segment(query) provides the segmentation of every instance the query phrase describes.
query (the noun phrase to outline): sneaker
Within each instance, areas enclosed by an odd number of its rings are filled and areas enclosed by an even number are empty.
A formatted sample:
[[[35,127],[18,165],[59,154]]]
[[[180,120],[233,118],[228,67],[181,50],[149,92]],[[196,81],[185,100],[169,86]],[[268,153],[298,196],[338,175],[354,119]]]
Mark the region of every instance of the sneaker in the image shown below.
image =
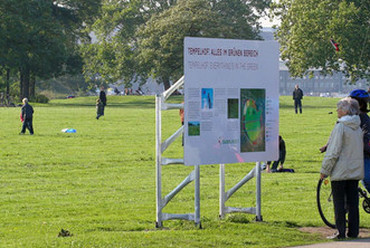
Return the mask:
[[[20,132],[19,135],[24,135],[26,133]]]
[[[329,236],[327,236],[327,240],[328,239],[332,240],[345,239],[345,236],[341,236],[340,237],[339,232],[335,232],[333,235]]]
[[[353,238],[352,239],[358,238],[358,235],[353,235],[347,234],[348,239],[349,238]]]

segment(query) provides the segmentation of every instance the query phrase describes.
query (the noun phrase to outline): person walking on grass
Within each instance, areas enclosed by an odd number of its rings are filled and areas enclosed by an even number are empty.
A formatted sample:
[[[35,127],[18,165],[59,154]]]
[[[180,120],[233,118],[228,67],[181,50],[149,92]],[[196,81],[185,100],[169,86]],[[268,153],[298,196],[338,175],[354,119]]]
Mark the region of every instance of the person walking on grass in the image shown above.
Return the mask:
[[[347,97],[340,100],[337,104],[337,112],[338,120],[330,136],[325,155],[320,172],[321,181],[328,176],[330,176],[334,207],[335,217],[335,222],[338,232],[327,238],[334,239],[344,239],[346,236],[346,213],[348,209],[348,229],[347,236],[351,238],[356,238],[359,233],[359,206],[358,181],[364,178],[363,138],[363,134],[360,125],[361,121],[359,115],[359,105],[357,100]]]
[[[102,116],[104,116],[104,111],[107,101],[106,95],[104,90],[104,86],[101,86],[101,90],[99,96],[100,102],[101,102],[103,106],[102,105],[101,113],[99,117]],[[97,118],[98,120],[98,117]]]
[[[96,101],[96,106],[97,114],[96,119],[99,119],[100,117],[100,116],[104,115],[104,106],[99,97]]]
[[[302,113],[302,104],[301,100],[303,99],[303,91],[300,89],[298,83],[297,85],[296,83],[295,88],[293,92],[293,96],[295,111],[296,115],[298,112],[298,107],[301,115]]]
[[[33,121],[33,115],[34,111],[32,107],[28,102],[28,99],[26,98],[22,99],[23,105],[21,109],[21,121],[23,122],[22,129],[20,133],[21,134],[25,134],[26,128],[29,130],[30,134],[31,135],[35,134],[34,133],[32,121]]]

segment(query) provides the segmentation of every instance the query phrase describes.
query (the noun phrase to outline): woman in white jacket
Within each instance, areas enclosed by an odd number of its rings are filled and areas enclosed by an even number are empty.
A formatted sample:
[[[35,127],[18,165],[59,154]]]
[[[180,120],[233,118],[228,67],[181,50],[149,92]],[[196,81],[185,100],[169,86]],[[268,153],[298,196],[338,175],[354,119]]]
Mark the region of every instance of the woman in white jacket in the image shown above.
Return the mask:
[[[356,100],[347,97],[338,101],[337,108],[338,120],[330,136],[326,152],[320,173],[321,179],[330,176],[334,203],[336,228],[339,232],[331,237],[341,239],[345,238],[346,224],[346,206],[348,209],[348,230],[347,237],[356,238],[359,232],[359,212],[358,181],[364,178],[363,141],[363,134],[360,125],[360,119],[358,115],[359,111],[359,105]]]

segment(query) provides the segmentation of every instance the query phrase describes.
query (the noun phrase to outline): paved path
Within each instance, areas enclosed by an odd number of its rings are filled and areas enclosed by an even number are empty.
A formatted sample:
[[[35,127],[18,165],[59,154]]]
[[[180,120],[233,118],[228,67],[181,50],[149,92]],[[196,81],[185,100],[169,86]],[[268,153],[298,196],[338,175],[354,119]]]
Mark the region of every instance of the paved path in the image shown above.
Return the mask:
[[[363,239],[359,239],[344,241],[339,241],[324,243],[309,245],[302,246],[288,247],[291,248],[348,248],[346,247],[353,248],[370,248],[370,238],[367,238]]]

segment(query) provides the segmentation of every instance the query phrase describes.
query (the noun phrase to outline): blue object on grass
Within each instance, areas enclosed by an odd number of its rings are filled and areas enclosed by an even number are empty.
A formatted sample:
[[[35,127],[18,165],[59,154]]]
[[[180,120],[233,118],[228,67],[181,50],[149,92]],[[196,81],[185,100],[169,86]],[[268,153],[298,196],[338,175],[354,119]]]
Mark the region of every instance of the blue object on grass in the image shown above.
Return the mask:
[[[68,128],[60,130],[65,133],[75,133],[78,131],[76,129]]]

